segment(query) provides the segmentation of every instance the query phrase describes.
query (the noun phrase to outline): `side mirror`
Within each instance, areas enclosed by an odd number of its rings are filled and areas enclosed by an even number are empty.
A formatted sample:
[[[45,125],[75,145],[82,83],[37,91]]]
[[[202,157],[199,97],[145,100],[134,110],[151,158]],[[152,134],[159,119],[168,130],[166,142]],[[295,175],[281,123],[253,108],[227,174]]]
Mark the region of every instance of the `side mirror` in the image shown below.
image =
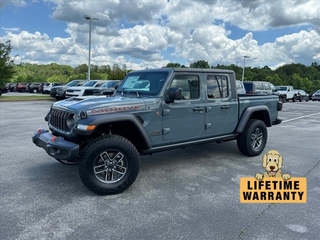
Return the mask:
[[[169,88],[168,92],[167,93],[167,102],[174,102],[174,100],[181,100],[182,98],[182,89],[180,88]]]

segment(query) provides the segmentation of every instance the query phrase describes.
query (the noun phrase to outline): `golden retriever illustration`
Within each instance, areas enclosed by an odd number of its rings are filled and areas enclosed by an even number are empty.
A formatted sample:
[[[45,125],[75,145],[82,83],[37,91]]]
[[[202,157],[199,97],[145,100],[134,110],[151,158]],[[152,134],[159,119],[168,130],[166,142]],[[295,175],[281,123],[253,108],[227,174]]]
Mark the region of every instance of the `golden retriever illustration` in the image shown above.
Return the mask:
[[[271,177],[279,178],[283,178],[283,180],[287,180],[291,178],[289,174],[282,174],[282,165],[283,159],[279,152],[275,150],[271,150],[263,156],[262,160],[262,164],[265,169],[265,171],[263,175],[258,173],[255,175],[256,179],[261,180],[264,178],[273,178]]]

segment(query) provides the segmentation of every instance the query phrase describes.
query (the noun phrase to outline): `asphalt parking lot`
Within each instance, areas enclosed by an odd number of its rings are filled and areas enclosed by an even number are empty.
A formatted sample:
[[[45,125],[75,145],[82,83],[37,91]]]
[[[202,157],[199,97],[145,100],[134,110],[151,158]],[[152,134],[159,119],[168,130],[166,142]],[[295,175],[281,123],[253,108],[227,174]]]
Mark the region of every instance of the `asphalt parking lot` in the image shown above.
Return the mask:
[[[77,166],[66,166],[56,161],[32,143],[31,137],[38,127],[46,127],[44,117],[53,101],[0,102],[0,178],[1,184],[0,213],[0,240],[19,239],[109,239],[113,240],[124,239],[279,239],[320,239],[320,150],[319,146],[320,126],[320,102],[286,102],[279,116],[284,120],[281,124],[268,129],[269,139],[264,153],[272,149],[278,150],[284,158],[283,171],[295,177],[307,177],[307,204],[241,204],[239,200],[239,179],[244,176],[252,176],[262,171],[262,155],[250,158],[243,156],[238,150],[235,141],[218,144],[214,143],[173,150],[142,157],[140,174],[132,187],[122,194],[111,196],[98,196],[89,191],[82,183],[79,177]]]

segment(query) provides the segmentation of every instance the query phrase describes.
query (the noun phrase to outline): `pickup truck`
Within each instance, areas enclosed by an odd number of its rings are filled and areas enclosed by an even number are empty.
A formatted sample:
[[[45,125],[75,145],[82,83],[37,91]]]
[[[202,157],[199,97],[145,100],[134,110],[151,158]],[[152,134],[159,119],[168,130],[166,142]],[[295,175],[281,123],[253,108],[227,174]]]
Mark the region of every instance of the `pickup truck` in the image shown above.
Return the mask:
[[[101,96],[73,97],[53,103],[44,119],[48,122],[48,129],[38,128],[32,137],[33,143],[46,151],[48,155],[65,164],[78,164],[80,179],[87,188],[98,195],[106,195],[117,194],[129,188],[137,178],[140,168],[140,156],[176,148],[182,148],[197,144],[213,142],[222,143],[227,141],[236,140],[239,151],[246,156],[255,156],[260,155],[266,146],[268,133],[266,128],[282,123],[277,114],[282,108],[282,103],[276,95],[237,95],[235,72],[230,70],[214,69],[182,68],[161,68],[133,71],[127,74],[112,97]]]
[[[282,97],[282,101],[285,102],[291,100],[293,101],[291,102],[296,102],[297,98],[297,94],[295,90],[294,91],[293,86],[275,86],[276,92],[280,96]]]

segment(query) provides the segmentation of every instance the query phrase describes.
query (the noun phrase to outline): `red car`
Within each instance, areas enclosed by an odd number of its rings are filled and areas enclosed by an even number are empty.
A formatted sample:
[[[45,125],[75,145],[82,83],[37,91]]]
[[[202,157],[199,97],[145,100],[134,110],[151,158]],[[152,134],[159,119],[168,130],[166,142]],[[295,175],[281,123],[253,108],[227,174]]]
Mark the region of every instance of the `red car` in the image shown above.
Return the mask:
[[[18,83],[15,88],[15,91],[20,92],[26,92],[27,84],[25,83]]]

